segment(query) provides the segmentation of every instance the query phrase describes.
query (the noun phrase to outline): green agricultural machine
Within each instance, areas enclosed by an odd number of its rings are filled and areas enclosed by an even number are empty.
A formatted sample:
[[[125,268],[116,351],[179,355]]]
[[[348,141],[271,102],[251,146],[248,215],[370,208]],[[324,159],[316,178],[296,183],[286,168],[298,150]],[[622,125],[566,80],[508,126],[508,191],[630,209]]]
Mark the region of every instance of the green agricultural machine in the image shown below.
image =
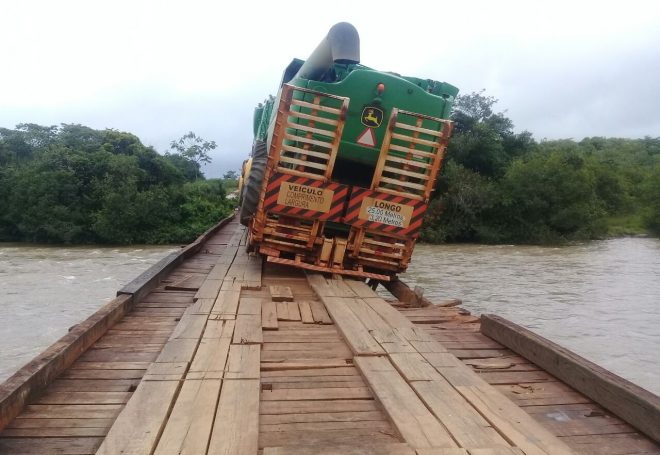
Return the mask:
[[[307,61],[294,59],[285,70],[277,97],[271,97],[256,108],[254,118],[254,143],[251,158],[244,164],[241,179],[241,222],[249,228],[248,248],[262,253],[268,261],[319,271],[386,280],[407,269],[443,159],[452,128],[448,116],[459,89],[447,83],[377,71],[360,64],[358,33],[351,24],[335,24]]]

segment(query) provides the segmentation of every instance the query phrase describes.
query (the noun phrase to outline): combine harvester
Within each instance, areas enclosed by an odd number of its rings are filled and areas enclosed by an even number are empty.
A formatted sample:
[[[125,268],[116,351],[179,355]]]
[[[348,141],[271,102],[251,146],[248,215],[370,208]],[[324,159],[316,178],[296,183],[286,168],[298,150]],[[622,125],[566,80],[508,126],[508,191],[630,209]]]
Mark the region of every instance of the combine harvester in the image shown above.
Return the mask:
[[[249,228],[249,245],[270,261],[312,270],[389,281],[392,276],[407,269],[441,166],[453,124],[447,119],[459,89],[447,83],[377,71],[359,64],[359,38],[354,26],[340,22],[332,28],[306,62],[294,59],[285,70],[277,97],[269,99],[256,109],[254,119],[254,142],[251,159],[243,166],[241,197],[241,222]]]

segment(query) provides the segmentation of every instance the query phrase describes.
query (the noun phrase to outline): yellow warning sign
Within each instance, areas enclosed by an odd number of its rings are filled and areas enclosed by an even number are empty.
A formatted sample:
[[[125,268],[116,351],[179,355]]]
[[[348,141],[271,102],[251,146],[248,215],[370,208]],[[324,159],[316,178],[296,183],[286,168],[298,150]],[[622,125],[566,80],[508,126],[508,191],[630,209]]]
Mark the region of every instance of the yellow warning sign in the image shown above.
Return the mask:
[[[394,226],[401,228],[406,228],[409,226],[415,207],[370,197],[365,197],[362,203],[359,218],[363,220]]]
[[[277,201],[278,204],[292,207],[321,212],[328,212],[332,202],[334,194],[334,190],[325,189],[288,182],[281,183]]]

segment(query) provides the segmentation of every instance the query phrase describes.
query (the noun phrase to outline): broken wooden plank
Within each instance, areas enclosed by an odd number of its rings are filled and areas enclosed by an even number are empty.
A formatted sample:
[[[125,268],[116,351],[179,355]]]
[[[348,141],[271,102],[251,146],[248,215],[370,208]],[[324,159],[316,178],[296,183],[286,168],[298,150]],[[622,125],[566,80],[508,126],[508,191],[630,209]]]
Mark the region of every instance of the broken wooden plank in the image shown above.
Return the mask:
[[[509,446],[506,442],[480,414],[471,406],[465,400],[448,382],[441,378],[430,381],[416,381],[410,384],[424,403],[448,430],[456,441],[463,447],[478,447]]]
[[[238,344],[259,344],[263,343],[263,339],[261,327],[261,316],[256,314],[239,314],[236,319],[233,339],[233,343]]]
[[[269,288],[271,299],[276,302],[293,301],[293,295],[291,290],[289,286],[270,285]]]
[[[486,384],[482,386],[453,386],[457,391],[501,434],[510,442],[521,449],[527,455],[552,455],[573,454],[572,450],[568,446],[539,424],[528,414],[491,386]]]
[[[326,310],[324,305],[318,301],[309,301],[309,303],[312,313],[315,322],[319,324],[331,325],[333,322]]]
[[[256,344],[248,345],[238,344],[234,344],[230,346],[228,358],[224,376],[225,379],[260,379],[260,345]]]
[[[236,314],[238,307],[240,295],[240,290],[220,290],[218,294],[213,307],[211,311],[212,314]]]
[[[269,300],[263,300],[262,305],[262,322],[261,322],[263,330],[277,330],[278,328],[276,303]]]

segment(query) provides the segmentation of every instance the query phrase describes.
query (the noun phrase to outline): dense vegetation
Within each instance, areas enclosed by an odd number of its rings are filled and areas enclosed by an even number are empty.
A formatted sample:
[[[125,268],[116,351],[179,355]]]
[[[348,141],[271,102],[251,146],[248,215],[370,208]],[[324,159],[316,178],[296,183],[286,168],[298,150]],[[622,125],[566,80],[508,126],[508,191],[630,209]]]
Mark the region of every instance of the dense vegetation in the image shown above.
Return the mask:
[[[454,134],[447,151],[447,158],[435,196],[427,212],[422,238],[426,242],[550,243],[644,233],[660,234],[660,138],[628,139],[586,138],[578,142],[571,140],[535,141],[529,132],[513,133],[513,122],[503,114],[492,111],[496,100],[480,92],[458,98],[452,117],[455,122]]]
[[[593,138],[536,142],[530,132],[514,133],[512,120],[493,110],[496,100],[479,92],[458,98],[452,117],[455,128],[437,190],[427,212],[421,240],[429,242],[550,243],[644,233],[660,234],[660,138],[628,139]],[[79,125],[45,126],[22,124],[12,130],[0,128],[0,240],[63,243],[165,243],[189,241],[230,212],[233,204],[225,198],[227,190],[235,190],[237,173],[229,171],[223,179],[205,180],[200,171],[201,163],[209,162],[208,152],[217,146],[190,133],[171,143],[171,152],[161,156],[153,148],[145,147],[135,135],[114,130],[96,130]]]
[[[229,213],[232,208],[221,180],[205,180],[200,172],[200,163],[205,161],[205,153],[213,143],[202,141],[191,133],[172,145],[174,153],[158,154],[153,148],[144,146],[135,135],[114,130],[96,130],[79,125],[45,126],[22,124],[12,130],[0,128],[0,241],[20,241],[62,243],[110,243],[115,244],[188,242]]]

